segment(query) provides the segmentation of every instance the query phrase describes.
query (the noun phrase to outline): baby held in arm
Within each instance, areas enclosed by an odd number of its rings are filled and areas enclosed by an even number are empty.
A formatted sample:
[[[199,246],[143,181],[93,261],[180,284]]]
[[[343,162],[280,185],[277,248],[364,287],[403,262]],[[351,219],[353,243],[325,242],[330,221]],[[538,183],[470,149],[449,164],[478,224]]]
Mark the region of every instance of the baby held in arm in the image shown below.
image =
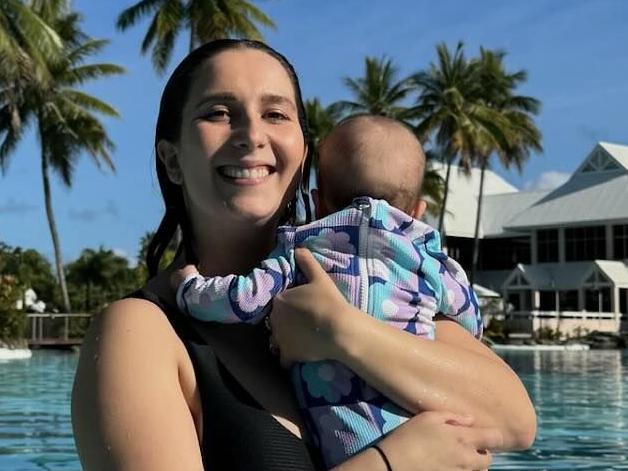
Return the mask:
[[[301,226],[284,226],[278,229],[276,247],[250,274],[204,277],[191,265],[174,274],[173,283],[177,291],[177,304],[183,312],[199,320],[224,323],[260,323],[270,312],[272,298],[289,288],[308,282],[295,262],[295,248],[308,248],[348,301],[374,318],[415,335],[434,339],[434,315],[441,313],[459,323],[476,337],[481,337],[482,325],[476,297],[461,266],[443,252],[438,231],[419,220],[427,208],[421,190],[425,166],[425,155],[418,140],[405,125],[389,118],[365,115],[350,118],[337,125],[321,145],[319,164],[319,189],[315,196],[318,220]],[[325,466],[332,468],[374,443],[412,416],[340,363],[327,360],[294,364],[291,368],[291,375],[298,401],[313,442],[320,452]]]

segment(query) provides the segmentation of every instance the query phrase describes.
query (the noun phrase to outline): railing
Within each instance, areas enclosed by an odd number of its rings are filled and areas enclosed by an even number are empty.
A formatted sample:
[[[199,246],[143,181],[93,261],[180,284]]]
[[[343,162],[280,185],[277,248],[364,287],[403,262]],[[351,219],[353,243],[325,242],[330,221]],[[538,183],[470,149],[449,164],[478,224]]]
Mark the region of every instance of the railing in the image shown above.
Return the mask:
[[[619,318],[622,315],[610,312],[573,311],[551,311],[532,310],[528,311],[512,311],[505,314],[505,318],[558,318],[562,319],[601,320],[605,319],[612,320]]]
[[[90,318],[92,314],[80,313],[30,313],[26,315],[30,322],[30,328],[29,345],[80,345],[83,339],[70,339],[70,320],[75,319]],[[63,328],[61,333],[61,337],[55,336],[46,336],[44,326],[46,321],[51,322],[58,319],[63,319]]]

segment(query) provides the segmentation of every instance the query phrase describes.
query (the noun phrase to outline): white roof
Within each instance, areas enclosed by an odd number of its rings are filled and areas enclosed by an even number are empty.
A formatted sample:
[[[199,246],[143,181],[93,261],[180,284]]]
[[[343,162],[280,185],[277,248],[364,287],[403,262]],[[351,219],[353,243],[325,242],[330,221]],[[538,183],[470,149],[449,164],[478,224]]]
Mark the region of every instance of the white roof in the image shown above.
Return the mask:
[[[499,236],[515,236],[519,234],[504,229],[504,226],[508,226],[510,221],[520,213],[530,207],[548,194],[551,190],[538,190],[536,191],[524,191],[509,193],[491,195],[487,195],[484,199],[483,212],[481,224],[482,232],[484,237]]]
[[[514,231],[537,227],[564,225],[580,225],[598,222],[628,220],[628,146],[599,142],[566,183],[544,196],[525,210],[505,223],[506,228]]]
[[[521,273],[528,282],[531,289],[542,290],[575,290],[583,286],[590,275],[597,270],[617,286],[628,286],[628,267],[624,262],[620,261],[594,260],[596,261],[588,261],[564,263],[548,263],[532,265],[519,264],[508,276],[503,278],[501,289],[511,285],[517,273]]]
[[[465,175],[459,166],[452,165],[450,176],[449,192],[447,203],[447,212],[444,219],[444,226],[446,235],[462,237],[474,237],[475,222],[480,180],[480,168],[471,168],[470,175]],[[511,193],[517,192],[518,189],[490,170],[485,170],[484,195]],[[446,174],[446,165],[439,162],[430,162],[431,167],[435,170],[444,178]],[[436,227],[438,223],[438,219],[426,215],[426,222]],[[480,227],[480,237],[483,237],[483,231]]]

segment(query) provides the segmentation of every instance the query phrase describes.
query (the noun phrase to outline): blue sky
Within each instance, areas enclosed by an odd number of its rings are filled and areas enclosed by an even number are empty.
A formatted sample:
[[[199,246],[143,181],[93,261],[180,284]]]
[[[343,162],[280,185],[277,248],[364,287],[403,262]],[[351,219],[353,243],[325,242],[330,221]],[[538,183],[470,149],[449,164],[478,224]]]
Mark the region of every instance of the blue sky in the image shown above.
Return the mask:
[[[544,106],[537,122],[544,135],[544,154],[532,157],[521,174],[494,168],[507,180],[519,188],[556,185],[581,162],[598,140],[628,144],[628,0],[482,0],[474,3],[461,0],[317,0],[260,0],[257,4],[276,22],[277,31],[266,31],[266,40],[290,59],[298,71],[305,97],[319,97],[325,104],[348,97],[341,78],[362,75],[364,56],[390,56],[399,67],[401,77],[423,68],[435,58],[434,45],[442,40],[452,46],[459,40],[464,40],[468,55],[476,54],[479,46],[506,49],[509,69],[527,69],[530,78],[520,92],[539,98]],[[120,64],[128,70],[127,75],[88,85],[87,90],[115,106],[123,117],[119,120],[107,120],[108,130],[117,147],[114,156],[117,172],[99,171],[87,155],[76,167],[72,189],[65,188],[55,176],[53,180],[53,202],[66,263],[77,257],[83,248],[105,246],[134,259],[140,237],[159,223],[163,209],[154,172],[152,141],[158,103],[165,78],[155,74],[147,57],[140,56],[139,48],[147,23],[121,33],[113,27],[118,13],[135,2],[118,0],[75,0],[74,7],[85,16],[85,31],[95,38],[108,38],[112,41],[97,60]],[[52,247],[45,214],[36,136],[29,134],[12,158],[7,173],[0,177],[0,241],[16,246],[35,248],[52,260]],[[183,57],[188,39],[182,35],[170,69]]]

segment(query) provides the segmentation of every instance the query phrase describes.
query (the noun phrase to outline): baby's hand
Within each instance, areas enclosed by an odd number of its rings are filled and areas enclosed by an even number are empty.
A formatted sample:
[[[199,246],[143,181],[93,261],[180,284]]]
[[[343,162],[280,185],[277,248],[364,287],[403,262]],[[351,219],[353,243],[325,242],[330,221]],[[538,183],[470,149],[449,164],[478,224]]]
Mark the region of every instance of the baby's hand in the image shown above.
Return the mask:
[[[190,275],[195,275],[199,274],[197,269],[193,264],[188,264],[182,268],[173,272],[170,278],[171,286],[174,290],[177,290],[180,284]]]

